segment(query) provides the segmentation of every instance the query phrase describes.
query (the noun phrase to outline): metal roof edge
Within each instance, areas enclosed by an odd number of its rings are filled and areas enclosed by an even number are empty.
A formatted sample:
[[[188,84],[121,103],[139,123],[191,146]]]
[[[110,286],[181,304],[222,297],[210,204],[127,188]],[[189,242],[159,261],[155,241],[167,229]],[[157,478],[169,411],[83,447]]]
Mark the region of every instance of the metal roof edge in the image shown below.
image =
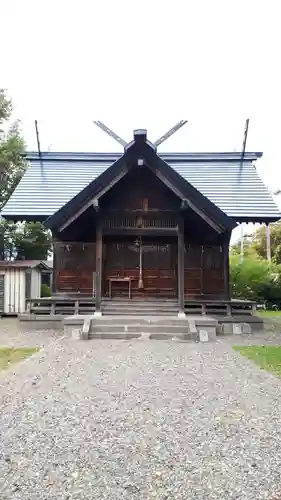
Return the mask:
[[[64,161],[92,161],[96,160],[101,161],[115,161],[121,157],[124,153],[112,152],[57,152],[43,151],[41,154],[41,158],[45,161],[51,160]],[[222,160],[239,161],[241,158],[241,152],[162,152],[158,152],[159,156],[167,161],[179,160],[184,161],[188,161],[192,160],[199,161],[224,161]],[[245,152],[244,159],[254,161],[263,156],[263,152]],[[40,160],[38,151],[28,151],[23,155],[27,160],[32,161]]]
[[[39,216],[27,214],[21,213],[23,214],[17,214],[5,213],[5,206],[4,206],[0,213],[0,217],[3,217],[4,219],[16,222],[44,222],[49,216],[49,214],[45,215],[37,215]]]
[[[238,223],[238,224],[243,223],[253,223],[264,224],[277,222],[281,220],[281,211],[278,215],[260,216],[242,216],[244,217],[233,215],[229,216],[226,214],[229,217]],[[16,221],[14,222],[20,221],[18,222],[30,221],[34,222],[38,221],[43,223],[53,215],[48,214],[44,215],[37,216],[28,214],[29,215],[23,214],[1,214],[1,216],[7,220]]]
[[[233,219],[237,221],[238,224],[244,223],[249,224],[247,223],[254,224],[267,224],[277,222],[281,220],[281,213],[280,211],[279,215],[260,216],[246,217],[248,216],[242,217],[238,217],[232,216]]]

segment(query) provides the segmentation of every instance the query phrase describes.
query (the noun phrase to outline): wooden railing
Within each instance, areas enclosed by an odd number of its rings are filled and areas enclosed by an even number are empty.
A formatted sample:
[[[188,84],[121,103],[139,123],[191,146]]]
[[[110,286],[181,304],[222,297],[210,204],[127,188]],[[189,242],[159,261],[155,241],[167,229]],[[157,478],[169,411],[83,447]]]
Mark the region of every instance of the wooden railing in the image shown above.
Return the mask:
[[[230,316],[253,315],[255,312],[256,306],[255,302],[243,300],[234,300],[229,301],[223,300],[214,300],[202,299],[198,298],[193,300],[187,298],[184,303],[186,308],[184,309],[186,314],[210,315],[219,316],[223,315]]]
[[[64,315],[93,314],[95,310],[95,297],[56,297],[54,298],[39,298],[26,300],[26,311],[28,314],[41,315]],[[255,303],[251,301],[235,300],[230,301],[201,299],[186,299],[184,305],[184,310],[187,315],[194,314],[192,315],[227,316],[232,316],[253,315],[255,312]]]
[[[26,312],[30,314],[41,315],[65,315],[92,314],[95,310],[95,298],[89,297],[84,298],[80,297],[79,298],[75,297],[58,297],[54,298],[46,298],[26,299]]]

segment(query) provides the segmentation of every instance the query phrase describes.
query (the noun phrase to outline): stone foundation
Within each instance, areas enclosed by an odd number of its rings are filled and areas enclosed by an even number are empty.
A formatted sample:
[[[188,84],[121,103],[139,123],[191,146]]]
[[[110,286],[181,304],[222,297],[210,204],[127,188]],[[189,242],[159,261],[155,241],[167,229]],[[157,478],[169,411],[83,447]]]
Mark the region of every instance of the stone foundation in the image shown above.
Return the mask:
[[[64,318],[58,315],[34,315],[26,314],[18,317],[27,330],[36,329],[40,330],[49,329],[56,329],[63,330],[65,335],[75,338],[79,338],[84,340],[98,338],[118,338],[126,339],[133,338],[162,339],[174,339],[206,342],[207,341],[215,341],[217,335],[238,335],[249,334],[263,329],[263,320],[257,316],[244,315],[235,317],[227,316],[214,317],[206,316],[187,316],[183,317],[171,316],[104,316],[98,317],[94,315],[74,315]]]

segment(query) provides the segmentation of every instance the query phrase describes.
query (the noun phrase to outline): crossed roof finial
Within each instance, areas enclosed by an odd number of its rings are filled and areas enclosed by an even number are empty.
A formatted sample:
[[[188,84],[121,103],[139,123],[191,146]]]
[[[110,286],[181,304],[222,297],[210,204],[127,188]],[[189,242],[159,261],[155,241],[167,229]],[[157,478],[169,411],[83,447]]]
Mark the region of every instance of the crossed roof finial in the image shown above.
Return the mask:
[[[103,122],[99,121],[94,121],[93,123],[110,136],[125,148],[127,146],[128,142],[123,139],[117,134],[104,124]],[[187,120],[181,120],[157,140],[154,142],[154,146],[157,147],[165,141],[187,123]]]

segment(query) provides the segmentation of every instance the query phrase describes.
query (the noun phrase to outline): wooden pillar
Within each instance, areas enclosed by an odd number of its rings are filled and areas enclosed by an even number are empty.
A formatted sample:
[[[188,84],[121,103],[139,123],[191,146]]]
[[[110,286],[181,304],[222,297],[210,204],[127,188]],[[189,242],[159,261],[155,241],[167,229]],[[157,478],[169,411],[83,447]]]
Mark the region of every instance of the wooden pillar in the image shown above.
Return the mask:
[[[53,261],[52,280],[51,287],[52,291],[52,295],[55,295],[56,293],[56,279],[57,261],[57,257],[56,244],[56,240],[53,235],[52,247],[53,245]]]
[[[266,250],[267,260],[270,261],[271,261],[271,247],[270,230],[270,226],[268,223],[266,226]]]
[[[230,300],[230,276],[229,255],[229,245],[230,235],[226,242],[224,242],[222,246],[223,254],[223,260],[224,280],[224,288],[225,296],[226,300]]]
[[[102,229],[100,225],[101,224],[98,224],[96,230],[96,306],[95,315],[99,316],[101,315],[102,283]]]
[[[179,311],[178,316],[184,316],[184,220],[181,218],[178,225],[178,293]]]

